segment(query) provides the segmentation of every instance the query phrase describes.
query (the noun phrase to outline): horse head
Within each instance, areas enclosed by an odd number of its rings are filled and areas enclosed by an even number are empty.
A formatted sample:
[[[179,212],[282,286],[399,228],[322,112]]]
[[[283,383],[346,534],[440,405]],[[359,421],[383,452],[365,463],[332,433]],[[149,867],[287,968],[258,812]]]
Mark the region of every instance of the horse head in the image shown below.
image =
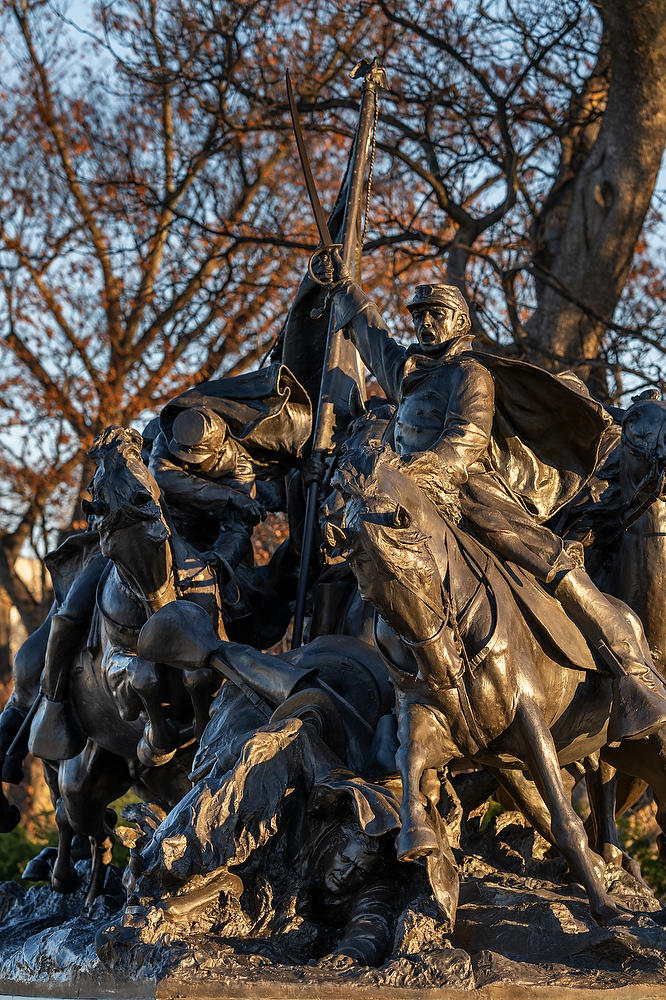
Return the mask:
[[[99,532],[101,552],[112,560],[121,576],[144,604],[149,614],[176,598],[170,530],[161,507],[159,487],[141,458],[142,437],[137,431],[114,426],[106,429],[95,440],[88,454],[98,463],[89,488],[91,500],[82,502],[91,527]]]
[[[446,572],[446,551],[441,542],[444,532],[442,519],[436,507],[412,478],[401,468],[401,460],[391,449],[370,443],[344,456],[332,480],[342,504],[330,501],[325,510],[324,534],[330,544],[347,554],[362,596],[376,607],[382,616],[414,621],[414,602],[419,602],[439,617],[445,617],[441,582]]]
[[[620,472],[622,492],[632,506],[632,500],[644,503],[647,498],[666,500],[664,481],[666,470],[666,401],[660,398],[659,390],[651,389],[636,396],[624,416],[622,423],[622,446],[620,454]]]

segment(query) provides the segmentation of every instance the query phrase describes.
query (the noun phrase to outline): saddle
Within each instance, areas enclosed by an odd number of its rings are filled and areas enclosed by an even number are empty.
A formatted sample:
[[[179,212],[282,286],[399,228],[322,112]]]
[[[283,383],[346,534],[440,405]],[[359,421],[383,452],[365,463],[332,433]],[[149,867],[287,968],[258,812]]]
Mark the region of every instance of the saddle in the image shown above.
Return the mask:
[[[448,574],[444,585],[452,603],[460,589],[455,582],[464,575],[476,580],[476,586],[462,607],[453,607],[458,630],[461,634],[470,668],[474,670],[495,645],[500,635],[510,635],[510,608],[517,606],[535,637],[546,653],[562,666],[580,670],[598,672],[599,668],[583,634],[567,615],[558,600],[546,591],[542,585],[524,569],[511,562],[503,562],[482,544],[451,522],[443,522],[448,553]]]

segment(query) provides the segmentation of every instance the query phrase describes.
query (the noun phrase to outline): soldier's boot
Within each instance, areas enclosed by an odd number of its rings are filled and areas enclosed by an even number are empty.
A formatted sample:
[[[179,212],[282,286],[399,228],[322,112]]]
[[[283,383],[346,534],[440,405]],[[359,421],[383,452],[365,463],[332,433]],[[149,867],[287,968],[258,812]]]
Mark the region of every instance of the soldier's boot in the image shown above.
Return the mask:
[[[609,743],[616,744],[627,738],[639,738],[666,722],[666,687],[654,668],[650,656],[643,649],[625,617],[594,584],[583,569],[576,568],[567,572],[555,587],[554,593],[569,616],[601,654],[614,676],[614,694],[607,736]]]
[[[28,712],[20,708],[11,697],[0,716],[0,756],[2,781],[12,784],[20,784],[23,780],[24,774],[22,765],[27,752],[27,743],[28,733],[23,729]]]
[[[33,755],[42,759],[54,761],[71,759],[79,754],[85,746],[86,739],[74,720],[68,699],[69,673],[81,641],[83,624],[80,620],[57,614],[52,619],[40,686],[42,699],[33,720],[30,733],[29,750]]]

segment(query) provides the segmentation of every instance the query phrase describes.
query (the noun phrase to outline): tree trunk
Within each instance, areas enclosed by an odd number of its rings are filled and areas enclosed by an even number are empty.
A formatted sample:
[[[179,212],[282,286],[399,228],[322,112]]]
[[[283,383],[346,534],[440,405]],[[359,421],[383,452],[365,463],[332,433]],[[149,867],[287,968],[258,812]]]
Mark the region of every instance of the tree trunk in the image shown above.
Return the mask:
[[[574,367],[595,392],[603,393],[606,371],[595,361],[628,275],[635,247],[653,192],[666,141],[666,0],[602,0],[600,6],[605,28],[610,64],[610,83],[605,111],[595,140],[580,167],[565,200],[553,197],[551,206],[547,201],[539,224],[542,231],[554,230],[557,235],[546,257],[537,247],[534,266],[537,273],[537,307],[527,326],[528,341],[534,360],[553,368]],[[603,50],[593,75],[603,92],[604,54]],[[565,146],[562,153],[563,162],[572,152]],[[597,90],[596,102],[604,100]]]
[[[11,637],[11,627],[10,618],[12,605],[5,590],[0,587],[0,685],[4,687],[10,683],[12,674]]]
[[[44,608],[49,606],[49,595],[38,592],[33,592],[23,579],[17,570],[18,557],[15,553],[14,546],[5,544],[0,537],[0,596],[0,600],[7,599],[18,612],[22,625],[28,635],[41,624],[45,613]]]

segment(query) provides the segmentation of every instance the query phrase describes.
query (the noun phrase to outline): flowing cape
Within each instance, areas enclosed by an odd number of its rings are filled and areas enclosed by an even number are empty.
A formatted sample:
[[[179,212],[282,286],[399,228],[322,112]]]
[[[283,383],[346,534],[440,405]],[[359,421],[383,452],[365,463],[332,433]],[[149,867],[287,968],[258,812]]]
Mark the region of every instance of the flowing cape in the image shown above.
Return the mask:
[[[594,472],[606,448],[606,438],[612,431],[612,418],[601,404],[590,396],[582,382],[572,375],[556,376],[536,366],[487,354],[475,353],[475,357],[491,372],[495,383],[496,396],[493,432],[489,451],[492,464],[504,481],[540,521],[547,520],[575,496]]]
[[[92,560],[101,557],[98,531],[87,531],[72,533],[55,549],[46,554],[43,561],[50,574],[56,603],[60,606],[64,601],[75,579]]]
[[[283,457],[300,458],[311,431],[312,413],[310,398],[301,384],[285,365],[275,364],[261,369],[236,376],[203,382],[169,402],[160,413],[160,424],[168,439],[171,426],[179,413],[190,407],[204,406],[217,413],[227,422],[230,434],[252,453],[261,452],[267,457]]]

